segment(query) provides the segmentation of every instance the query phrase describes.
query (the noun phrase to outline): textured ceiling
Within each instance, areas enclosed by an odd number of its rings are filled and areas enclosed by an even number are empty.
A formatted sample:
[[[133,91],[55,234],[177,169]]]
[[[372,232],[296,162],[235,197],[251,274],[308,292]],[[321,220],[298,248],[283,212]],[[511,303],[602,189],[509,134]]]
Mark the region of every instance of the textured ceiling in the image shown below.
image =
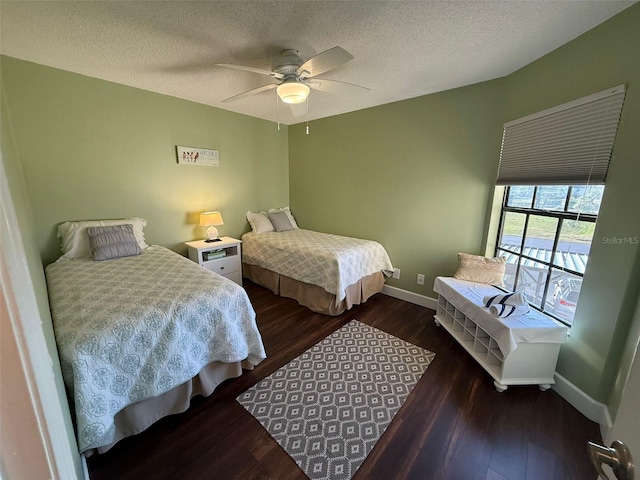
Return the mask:
[[[231,96],[275,81],[266,76],[212,66],[216,63],[232,63],[270,69],[283,48],[295,48],[305,60],[331,47],[341,46],[356,58],[320,77],[367,86],[372,92],[350,96],[313,91],[309,98],[309,119],[316,119],[462,86],[507,75],[551,51],[635,3],[631,1],[529,1],[523,0],[501,1],[225,1],[84,1],[12,2],[0,1],[0,52],[5,55],[90,76],[198,102],[273,121],[277,119],[275,89],[231,103],[220,102]],[[283,103],[278,110],[280,123],[291,124],[306,121],[306,115],[295,117]]]

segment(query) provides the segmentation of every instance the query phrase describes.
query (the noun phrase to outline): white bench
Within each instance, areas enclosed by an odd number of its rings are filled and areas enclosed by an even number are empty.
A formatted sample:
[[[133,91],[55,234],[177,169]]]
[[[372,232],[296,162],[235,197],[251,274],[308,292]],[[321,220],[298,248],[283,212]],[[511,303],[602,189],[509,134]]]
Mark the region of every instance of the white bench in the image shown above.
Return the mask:
[[[490,285],[459,280],[448,277],[437,277],[434,284],[434,291],[439,294],[436,314],[434,318],[436,325],[444,327],[494,379],[494,385],[499,392],[505,391],[509,385],[537,385],[544,391],[550,388],[554,382],[554,375],[560,347],[567,340],[568,328],[550,317],[532,308],[529,313],[516,317],[504,319],[491,314],[484,306],[482,301],[485,296],[499,294],[504,292]]]

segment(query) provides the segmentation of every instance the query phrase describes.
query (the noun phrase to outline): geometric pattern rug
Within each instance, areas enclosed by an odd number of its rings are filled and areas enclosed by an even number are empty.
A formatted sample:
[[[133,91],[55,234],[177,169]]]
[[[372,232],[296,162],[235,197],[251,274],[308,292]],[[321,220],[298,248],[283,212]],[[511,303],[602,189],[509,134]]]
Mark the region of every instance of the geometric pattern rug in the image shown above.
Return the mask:
[[[236,398],[263,426],[310,479],[350,479],[371,451],[435,356],[433,353],[360,322],[353,320]]]

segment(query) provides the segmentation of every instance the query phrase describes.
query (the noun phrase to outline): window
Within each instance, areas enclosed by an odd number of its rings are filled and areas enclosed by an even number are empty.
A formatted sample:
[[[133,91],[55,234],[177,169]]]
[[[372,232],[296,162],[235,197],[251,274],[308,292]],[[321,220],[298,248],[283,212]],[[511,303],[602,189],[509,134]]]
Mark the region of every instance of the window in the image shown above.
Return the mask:
[[[526,293],[530,304],[568,325],[572,324],[581,288],[604,188],[627,87],[620,85],[564,104],[505,123],[504,128],[496,184],[506,186],[495,255],[507,257],[505,281],[507,288]]]
[[[505,285],[509,290],[525,292],[530,304],[568,325],[572,323],[588,258],[598,213],[604,190],[604,185],[575,185],[571,186],[509,186],[505,190],[495,255],[506,257]]]

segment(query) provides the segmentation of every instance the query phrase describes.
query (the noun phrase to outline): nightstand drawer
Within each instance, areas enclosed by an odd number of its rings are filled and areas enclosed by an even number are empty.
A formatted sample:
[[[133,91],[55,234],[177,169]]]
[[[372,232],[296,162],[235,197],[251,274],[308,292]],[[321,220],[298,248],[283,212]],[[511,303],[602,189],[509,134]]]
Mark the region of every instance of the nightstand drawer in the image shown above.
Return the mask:
[[[203,261],[202,266],[212,271],[221,275],[226,275],[233,272],[240,270],[240,264],[239,259],[237,255],[227,257],[218,259],[210,261]]]

